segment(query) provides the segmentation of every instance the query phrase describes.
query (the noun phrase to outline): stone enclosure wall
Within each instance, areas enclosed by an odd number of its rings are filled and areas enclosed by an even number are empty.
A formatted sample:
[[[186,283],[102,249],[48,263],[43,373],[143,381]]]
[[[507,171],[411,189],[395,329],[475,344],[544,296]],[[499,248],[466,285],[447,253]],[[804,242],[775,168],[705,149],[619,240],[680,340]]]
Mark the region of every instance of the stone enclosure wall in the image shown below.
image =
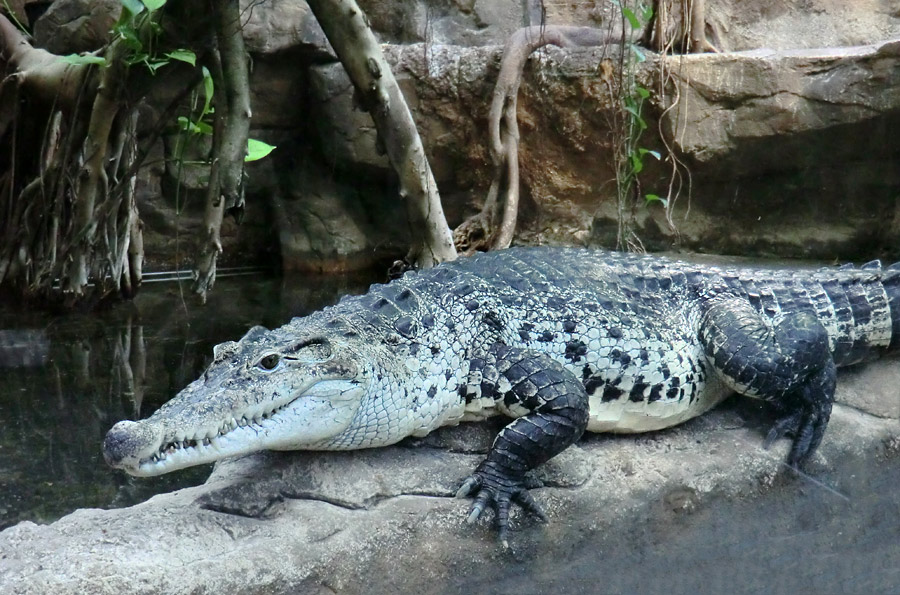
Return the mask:
[[[900,9],[890,0],[709,0],[706,32],[722,53],[663,57],[649,53],[637,76],[655,92],[645,114],[650,125],[642,143],[663,152],[667,145],[683,167],[671,228],[658,204],[637,204],[628,212],[646,249],[685,249],[735,254],[838,260],[900,255],[900,140]],[[355,107],[351,85],[306,5],[296,0],[246,1],[244,34],[253,62],[253,135],[280,147],[268,158],[251,166],[247,219],[240,228],[227,224],[225,264],[281,260],[285,268],[324,271],[360,268],[395,258],[405,252],[403,212],[386,159],[380,154],[370,117]],[[487,113],[504,41],[519,27],[542,22],[606,27],[617,21],[615,6],[606,0],[544,3],[534,0],[364,0],[360,3],[380,37],[422,134],[451,227],[479,210],[491,180],[487,143]],[[618,107],[610,96],[606,65],[615,65],[615,47],[569,50],[545,48],[530,58],[518,103],[522,203],[517,243],[542,242],[615,245],[617,218],[609,118]],[[175,216],[173,172],[157,164],[146,169],[141,192],[150,269],[173,264],[173,230],[180,226],[187,234],[199,218],[202,201],[189,198],[187,212]],[[35,24],[36,42],[58,53],[88,49],[100,42],[116,3],[59,0]],[[668,185],[671,158],[642,172],[642,190],[675,199]],[[202,184],[202,176],[178,193],[191,198]],[[160,158],[172,147],[169,142],[158,148]]]

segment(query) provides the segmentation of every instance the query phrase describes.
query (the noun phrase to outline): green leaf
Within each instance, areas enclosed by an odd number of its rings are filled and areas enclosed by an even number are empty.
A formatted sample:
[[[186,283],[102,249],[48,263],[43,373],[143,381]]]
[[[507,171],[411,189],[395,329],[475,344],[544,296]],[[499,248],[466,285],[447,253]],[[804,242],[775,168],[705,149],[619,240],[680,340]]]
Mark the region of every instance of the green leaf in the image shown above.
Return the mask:
[[[167,0],[142,0],[143,5],[146,6],[149,11],[155,11],[161,8],[165,5]]]
[[[121,0],[122,6],[132,15],[137,15],[141,13],[145,8],[144,4],[139,0]]]
[[[155,74],[158,69],[170,63],[170,60],[144,60],[144,63],[151,73]]]
[[[630,44],[631,51],[634,53],[638,62],[642,62],[646,61],[646,56],[640,48],[635,44]]]
[[[632,10],[626,6],[622,6],[621,10],[623,14],[628,21],[630,25],[633,29],[639,29],[641,26],[640,21]]]
[[[654,157],[655,159],[660,160],[661,156],[659,152],[654,150],[651,150],[643,148],[639,148],[638,151],[642,156],[648,154]]]
[[[639,86],[635,86],[635,91],[642,99],[646,99],[650,97],[650,91],[643,87],[638,85]]]
[[[136,53],[142,51],[143,45],[139,38],[135,29],[129,23],[120,23],[114,27],[113,31],[120,36],[127,47]]]
[[[165,54],[165,56],[171,59],[181,61],[189,64],[192,66],[196,66],[196,54],[192,51],[184,49],[177,49]]]
[[[201,113],[200,118],[209,113],[210,113],[210,107],[214,92],[214,84],[212,76],[208,69],[204,66],[202,69],[205,98],[203,111]]]
[[[248,139],[247,155],[245,157],[244,161],[247,162],[258,160],[264,158],[276,148],[276,147],[255,139]]]
[[[71,54],[60,57],[63,62],[74,65],[85,65],[92,64],[104,66],[106,65],[106,61],[104,57],[100,56],[88,55]]]
[[[644,21],[645,22],[649,22],[652,17],[653,17],[654,11],[652,4],[650,5],[641,5],[641,15]]]
[[[213,129],[211,125],[202,121],[195,122],[183,116],[178,116],[177,121],[180,128],[185,131],[196,134],[212,135]]]
[[[637,153],[631,153],[630,157],[632,165],[632,173],[637,174],[641,172],[643,168],[643,163],[640,157]]]
[[[135,53],[129,56],[125,56],[123,60],[127,65],[131,66],[144,63],[147,63],[150,57],[146,52],[136,51]]]
[[[626,111],[631,114],[636,118],[640,118],[640,112],[638,108],[633,105],[629,105],[626,101],[626,103],[624,106],[625,111]]]
[[[668,199],[659,196],[655,194],[646,194],[645,199],[648,204],[655,202],[660,202],[664,207],[668,207]]]

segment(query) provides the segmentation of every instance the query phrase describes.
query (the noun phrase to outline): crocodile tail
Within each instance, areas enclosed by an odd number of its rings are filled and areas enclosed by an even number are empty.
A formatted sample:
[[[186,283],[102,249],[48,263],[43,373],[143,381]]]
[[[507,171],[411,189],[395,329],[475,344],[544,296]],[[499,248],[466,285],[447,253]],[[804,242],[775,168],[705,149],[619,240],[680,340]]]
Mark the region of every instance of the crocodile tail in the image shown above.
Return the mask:
[[[822,269],[814,275],[828,296],[833,319],[824,323],[827,329],[835,329],[833,347],[834,360],[839,365],[849,365],[872,359],[885,351],[900,346],[900,263],[883,267],[880,261],[875,260],[858,267],[846,265],[833,269]]]
[[[896,263],[889,266],[883,270],[882,281],[888,301],[892,323],[892,332],[889,350],[895,350],[900,348],[900,263]]]
[[[773,316],[780,312],[797,312],[805,310],[815,313],[828,334],[835,363],[839,366],[849,365],[875,358],[886,350],[900,348],[900,263],[885,267],[877,260],[858,267],[850,265],[813,270],[759,271],[740,275],[740,284],[751,302],[760,312]]]

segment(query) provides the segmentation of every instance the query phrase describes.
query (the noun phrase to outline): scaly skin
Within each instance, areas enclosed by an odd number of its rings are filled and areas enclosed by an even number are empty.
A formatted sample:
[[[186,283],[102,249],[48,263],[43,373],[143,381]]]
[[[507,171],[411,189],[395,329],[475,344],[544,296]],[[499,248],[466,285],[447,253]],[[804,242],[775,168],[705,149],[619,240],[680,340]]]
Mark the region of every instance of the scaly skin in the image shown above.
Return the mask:
[[[711,267],[654,257],[565,248],[530,248],[489,253],[411,274],[271,331],[256,327],[239,341],[218,345],[209,370],[148,419],[116,423],[103,442],[107,463],[135,475],[152,475],[266,449],[342,450],[385,446],[408,436],[422,436],[441,426],[503,413],[516,419],[501,432],[485,462],[464,483],[459,495],[476,495],[470,518],[477,518],[487,505],[497,508],[502,540],[506,540],[506,517],[512,500],[538,512],[526,488],[528,471],[576,441],[584,431],[640,432],[668,427],[705,412],[733,391],[773,402],[781,415],[767,441],[792,433],[795,441],[788,462],[795,467],[810,459],[823,437],[833,401],[835,367],[862,361],[900,343],[900,271],[873,263],[858,269],[776,270]]]

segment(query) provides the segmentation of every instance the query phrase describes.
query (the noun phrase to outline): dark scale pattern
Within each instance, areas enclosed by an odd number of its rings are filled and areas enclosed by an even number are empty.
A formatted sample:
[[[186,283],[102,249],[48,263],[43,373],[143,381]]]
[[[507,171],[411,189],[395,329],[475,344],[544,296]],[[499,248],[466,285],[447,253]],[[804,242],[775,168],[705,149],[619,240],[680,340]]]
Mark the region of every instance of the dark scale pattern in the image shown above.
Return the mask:
[[[525,473],[570,445],[585,431],[639,432],[672,426],[708,410],[733,390],[771,401],[781,411],[770,440],[790,432],[794,440],[789,463],[796,466],[809,458],[822,438],[831,411],[835,367],[863,360],[900,343],[900,266],[812,270],[732,268],[683,263],[656,257],[574,249],[539,247],[482,254],[405,276],[273,331],[254,331],[214,364],[239,369],[245,376],[276,339],[317,336],[338,361],[353,361],[359,376],[340,380],[352,394],[361,393],[345,431],[312,444],[317,449],[354,449],[393,443],[408,435],[423,435],[440,426],[499,413],[517,418],[502,430],[488,456],[459,492],[475,494],[474,517],[488,505],[496,507],[503,535],[510,501],[538,511],[525,488]],[[309,372],[297,366],[287,385],[307,379]],[[259,403],[272,393],[243,390]],[[247,383],[236,375],[231,384]]]
[[[470,519],[475,520],[485,507],[491,505],[496,508],[500,540],[505,543],[507,538],[509,508],[514,499],[527,503],[531,499],[527,494],[527,472],[556,455],[580,438],[588,423],[588,397],[581,382],[569,371],[547,355],[520,349],[497,345],[491,351],[484,367],[495,367],[498,371],[497,383],[494,388],[499,388],[501,376],[508,390],[503,391],[503,406],[511,415],[520,416],[498,434],[487,457],[464,483],[459,495],[476,494],[470,513]]]

